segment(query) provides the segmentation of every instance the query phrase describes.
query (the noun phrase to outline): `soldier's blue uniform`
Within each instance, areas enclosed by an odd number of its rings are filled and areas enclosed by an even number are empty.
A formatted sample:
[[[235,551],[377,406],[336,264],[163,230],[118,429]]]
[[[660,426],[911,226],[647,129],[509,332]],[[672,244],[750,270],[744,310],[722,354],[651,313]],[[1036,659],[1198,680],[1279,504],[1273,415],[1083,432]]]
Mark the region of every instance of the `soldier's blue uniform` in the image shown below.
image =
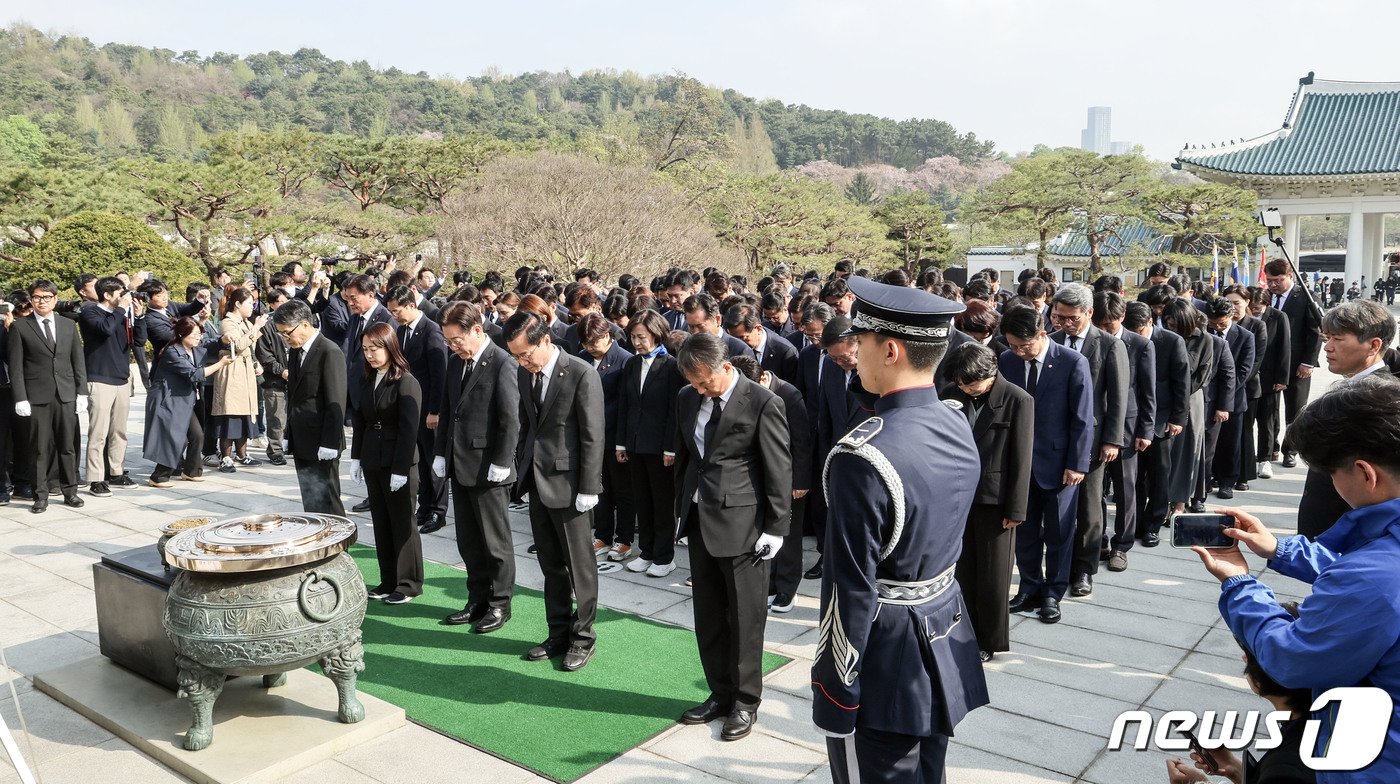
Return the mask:
[[[842,439],[827,458],[823,482],[829,507],[821,595],[820,636],[813,671],[814,723],[825,735],[835,782],[942,782],[947,740],[965,714],[989,701],[974,632],[954,575],[966,519],[980,476],[978,453],[966,416],[941,401],[931,385],[889,392],[875,403],[875,415]],[[948,319],[962,306],[926,293],[853,279],[856,297],[852,329],[914,340],[946,340]]]

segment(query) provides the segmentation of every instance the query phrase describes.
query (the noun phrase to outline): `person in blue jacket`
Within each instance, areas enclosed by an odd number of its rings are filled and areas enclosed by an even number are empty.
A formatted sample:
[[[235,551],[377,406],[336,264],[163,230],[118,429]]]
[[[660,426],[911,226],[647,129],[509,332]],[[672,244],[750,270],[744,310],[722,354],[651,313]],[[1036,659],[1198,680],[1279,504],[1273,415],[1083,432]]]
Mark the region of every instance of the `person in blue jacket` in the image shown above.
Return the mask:
[[[1308,466],[1330,474],[1334,487],[1353,509],[1315,541],[1301,535],[1277,539],[1258,519],[1237,510],[1222,510],[1235,518],[1236,526],[1225,533],[1268,561],[1272,571],[1312,584],[1312,593],[1302,603],[1296,621],[1280,604],[1272,591],[1252,575],[1239,548],[1208,550],[1194,547],[1207,569],[1223,583],[1218,607],[1230,630],[1254,653],[1265,672],[1286,687],[1312,689],[1314,698],[1333,688],[1371,686],[1388,692],[1392,704],[1386,737],[1378,756],[1355,771],[1318,770],[1317,782],[1370,782],[1392,784],[1400,780],[1400,691],[1400,384],[1390,377],[1375,375],[1342,382],[1302,410],[1289,431]],[[1312,711],[1318,726],[1316,746],[1302,753],[1325,758],[1345,709],[1333,702]]]

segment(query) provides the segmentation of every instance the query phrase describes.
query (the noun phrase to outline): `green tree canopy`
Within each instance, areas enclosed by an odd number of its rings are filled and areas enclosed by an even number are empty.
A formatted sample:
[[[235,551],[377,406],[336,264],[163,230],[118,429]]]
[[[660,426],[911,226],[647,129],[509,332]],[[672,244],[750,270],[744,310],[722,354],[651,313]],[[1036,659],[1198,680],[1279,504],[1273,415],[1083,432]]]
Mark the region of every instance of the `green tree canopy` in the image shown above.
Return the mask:
[[[129,273],[146,270],[167,283],[175,291],[181,291],[188,283],[204,279],[203,270],[195,261],[175,249],[149,226],[136,218],[106,213],[88,211],[78,213],[60,221],[51,228],[21,262],[5,269],[5,290],[21,287],[39,278],[53,280],[61,289],[69,286],[82,273],[91,273],[103,276],[123,270]]]
[[[889,195],[876,209],[873,216],[888,228],[887,238],[897,245],[896,255],[906,272],[916,276],[926,261],[945,261],[953,243],[944,222],[944,217],[940,207],[931,203],[930,195],[921,191],[899,191]]]

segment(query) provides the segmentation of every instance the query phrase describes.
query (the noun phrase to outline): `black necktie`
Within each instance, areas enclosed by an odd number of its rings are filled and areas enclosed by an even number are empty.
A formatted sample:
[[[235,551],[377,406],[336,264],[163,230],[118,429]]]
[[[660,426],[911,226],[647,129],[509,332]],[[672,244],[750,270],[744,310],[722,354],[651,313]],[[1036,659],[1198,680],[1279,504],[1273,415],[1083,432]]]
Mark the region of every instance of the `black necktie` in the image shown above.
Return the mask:
[[[475,360],[473,359],[469,359],[465,361],[463,373],[461,379],[461,388],[465,388],[466,382],[474,370]]]
[[[47,345],[52,350],[55,346],[55,340],[48,319],[41,319],[41,323],[43,327],[44,338]]]
[[[295,348],[291,348],[288,353],[289,367],[289,381],[298,376],[301,363],[303,350],[299,347]]]
[[[711,415],[705,426],[703,435],[705,454],[706,458],[710,454],[713,443],[717,435],[719,421],[722,410],[721,400],[718,396],[712,399],[713,402]]]
[[[543,375],[541,371],[534,374],[532,382],[532,391],[531,395],[535,408],[537,415],[542,408],[543,400]]]
[[[353,323],[351,331],[351,339],[348,345],[351,350],[361,354],[359,347],[361,334],[364,323],[364,316],[356,316]]]
[[[1068,339],[1071,350],[1078,350],[1078,345],[1079,337],[1071,335]]]
[[[1034,396],[1037,386],[1039,369],[1039,364],[1038,359],[1031,359],[1029,362],[1029,368],[1027,378],[1026,390],[1030,395]]]
[[[399,341],[401,349],[406,346],[411,334],[409,325],[400,325],[397,337]]]

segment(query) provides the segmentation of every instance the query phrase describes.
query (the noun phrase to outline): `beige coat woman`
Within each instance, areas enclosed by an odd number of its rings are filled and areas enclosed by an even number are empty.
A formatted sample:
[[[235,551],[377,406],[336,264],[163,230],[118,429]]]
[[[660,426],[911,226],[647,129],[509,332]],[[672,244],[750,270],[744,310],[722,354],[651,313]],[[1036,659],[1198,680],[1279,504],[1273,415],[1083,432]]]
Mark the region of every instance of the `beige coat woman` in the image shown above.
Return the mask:
[[[260,369],[253,356],[253,348],[261,332],[261,324],[256,321],[250,321],[232,308],[220,323],[222,334],[228,338],[228,343],[219,350],[231,352],[233,362],[215,374],[213,384],[212,415],[255,416],[257,412],[257,379]]]

